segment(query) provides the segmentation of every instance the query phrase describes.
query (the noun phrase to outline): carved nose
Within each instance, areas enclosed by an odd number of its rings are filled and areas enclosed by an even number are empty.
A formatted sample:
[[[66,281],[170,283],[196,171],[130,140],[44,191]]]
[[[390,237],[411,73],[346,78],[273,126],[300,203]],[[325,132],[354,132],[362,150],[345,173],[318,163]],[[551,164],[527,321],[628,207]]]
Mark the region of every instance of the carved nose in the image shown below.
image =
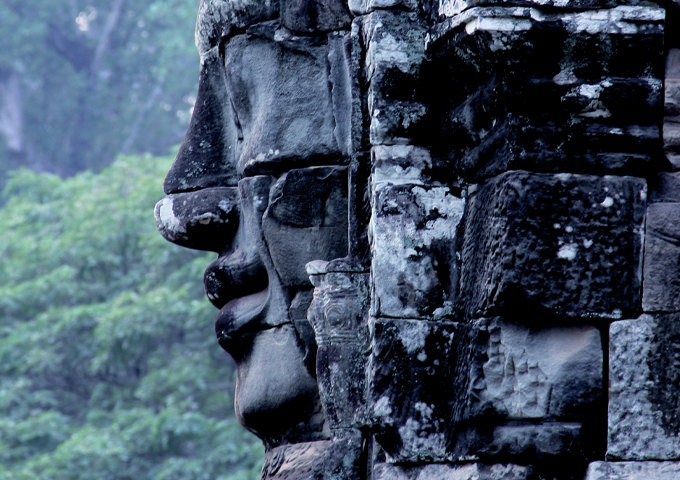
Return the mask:
[[[225,69],[218,47],[214,47],[202,56],[198,93],[189,127],[175,160],[164,182],[164,192],[168,194],[221,186],[236,186],[238,180],[236,168],[236,148],[238,137],[227,87]]]
[[[239,198],[238,188],[233,187],[222,187],[205,189],[193,192],[170,194],[156,204],[155,215],[158,230],[165,239],[178,245],[194,249],[211,251],[221,253],[227,249],[232,242],[238,228],[239,220],[238,206]]]

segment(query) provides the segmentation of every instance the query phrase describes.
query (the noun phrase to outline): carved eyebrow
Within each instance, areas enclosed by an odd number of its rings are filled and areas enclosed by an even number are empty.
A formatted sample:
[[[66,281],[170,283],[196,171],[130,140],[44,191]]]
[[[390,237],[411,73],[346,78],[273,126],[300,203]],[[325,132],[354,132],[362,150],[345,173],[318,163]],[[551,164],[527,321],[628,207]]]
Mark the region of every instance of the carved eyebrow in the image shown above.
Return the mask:
[[[295,155],[282,155],[259,161],[252,159],[241,166],[239,178],[245,178],[265,175],[275,177],[277,179],[293,170],[297,170],[318,167],[332,167],[347,166],[350,160],[338,154],[332,154],[330,155],[314,155],[310,157],[303,157]],[[334,159],[337,161],[330,161]]]

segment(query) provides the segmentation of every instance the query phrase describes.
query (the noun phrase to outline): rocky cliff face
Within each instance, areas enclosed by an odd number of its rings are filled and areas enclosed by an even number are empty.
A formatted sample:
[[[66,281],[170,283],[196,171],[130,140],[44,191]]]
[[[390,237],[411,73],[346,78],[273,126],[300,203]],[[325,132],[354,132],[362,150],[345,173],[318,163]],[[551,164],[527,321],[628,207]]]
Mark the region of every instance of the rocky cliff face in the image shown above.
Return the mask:
[[[216,327],[220,344],[235,357],[240,370],[236,397],[243,424],[262,438],[268,449],[262,479],[471,480],[619,480],[680,479],[680,172],[680,4],[627,0],[340,0],[202,1],[196,35],[203,60],[199,95],[190,130],[166,182],[167,197],[157,208],[158,227],[168,240],[221,255],[206,273],[206,292],[220,310]]]

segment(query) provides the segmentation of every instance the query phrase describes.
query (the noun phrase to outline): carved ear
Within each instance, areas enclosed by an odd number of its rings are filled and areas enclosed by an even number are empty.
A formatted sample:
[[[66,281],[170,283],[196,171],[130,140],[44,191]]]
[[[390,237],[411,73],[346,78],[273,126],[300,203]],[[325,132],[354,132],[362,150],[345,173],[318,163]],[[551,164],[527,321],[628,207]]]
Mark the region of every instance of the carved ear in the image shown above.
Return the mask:
[[[360,128],[361,120],[361,111],[355,106],[360,103],[357,80],[352,78],[354,67],[351,62],[351,40],[350,33],[342,35],[329,35],[329,46],[328,59],[330,67],[330,77],[333,111],[335,123],[334,135],[340,151],[344,157],[348,158],[354,152],[352,122],[358,123],[356,128]],[[358,143],[361,139],[356,139]]]

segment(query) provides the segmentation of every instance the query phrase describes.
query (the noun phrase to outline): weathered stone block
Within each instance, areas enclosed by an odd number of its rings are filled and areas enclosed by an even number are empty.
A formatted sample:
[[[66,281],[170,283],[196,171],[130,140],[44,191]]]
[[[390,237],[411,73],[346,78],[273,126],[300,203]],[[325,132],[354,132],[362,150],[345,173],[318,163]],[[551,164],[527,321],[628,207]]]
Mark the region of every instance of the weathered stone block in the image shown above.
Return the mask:
[[[641,462],[608,462],[598,461],[590,464],[584,480],[677,480],[680,476],[680,462],[661,462],[657,461]]]
[[[419,4],[418,0],[349,0],[349,9],[356,15],[364,15],[375,10],[400,8],[405,10],[412,11],[416,10]]]
[[[362,19],[362,35],[365,52],[364,81],[367,86],[368,113],[370,117],[370,144],[375,145],[408,144],[415,134],[425,113],[426,109],[420,97],[420,67],[425,58],[424,46],[426,27],[417,12],[389,11],[374,11]]]
[[[492,315],[497,312],[525,311],[529,308],[536,308],[548,315],[588,318],[626,318],[640,309],[642,235],[646,201],[646,182],[639,178],[561,174],[533,174],[521,171],[512,171],[494,178],[471,193],[466,206],[465,230],[462,251],[460,304],[469,318]]]
[[[372,217],[371,221],[372,243],[372,282],[373,296],[372,315],[384,317],[416,318],[439,317],[451,314],[457,288],[458,262],[455,255],[457,238],[457,230],[463,214],[464,200],[447,186],[434,186],[429,184],[425,171],[432,163],[427,151],[409,146],[375,147],[372,152],[374,168],[371,178],[372,186]]]
[[[613,323],[610,328],[609,372],[609,424],[607,458],[613,460],[674,460],[680,458],[680,314],[664,315],[644,315],[636,320],[627,320]]]
[[[533,480],[534,467],[510,464],[491,464],[491,465],[475,463],[461,465],[445,464],[431,464],[423,466],[407,467],[383,463],[375,466],[373,472],[375,480]]]
[[[604,451],[604,402],[602,396],[603,355],[600,332],[592,326],[563,326],[551,328],[539,328],[506,322],[499,318],[478,320],[473,326],[470,359],[470,376],[464,423],[454,426],[448,458],[453,461],[474,458],[493,463],[514,461],[531,464],[549,459],[548,464],[569,458],[574,464],[569,467],[577,468],[582,459],[595,458]],[[573,470],[567,469],[555,478],[572,478]]]
[[[612,8],[623,5],[635,5],[640,3],[635,0],[536,0],[439,0],[433,2],[433,16],[443,19],[457,15],[471,8],[480,6],[489,7],[533,7],[541,9],[549,8],[559,10],[559,9],[570,10],[592,10],[602,8]]]
[[[352,19],[346,3],[342,0],[280,0],[280,17],[282,25],[295,32],[306,33],[326,32],[349,27]]]
[[[674,47],[676,48],[669,48],[668,53],[666,59],[666,79],[680,79],[680,48]]]
[[[372,351],[368,367],[368,414],[374,425],[376,439],[383,448],[391,461],[402,462],[441,461],[447,459],[448,451],[449,433],[464,413],[468,376],[469,327],[458,323],[434,322],[419,320],[372,319],[373,334]]]
[[[602,392],[603,353],[599,331],[592,327],[562,327],[537,330],[504,322],[499,319],[483,319],[473,325],[415,320],[380,320],[373,320],[374,330],[372,350],[368,371],[368,409],[378,441],[392,462],[455,461],[478,459],[491,463],[521,459],[522,463],[558,457],[592,458],[603,449],[604,427]]]
[[[334,431],[330,446],[325,454],[322,480],[347,480],[364,478],[366,467],[365,463],[363,435],[361,430],[357,429],[343,429]]]
[[[674,152],[680,148],[680,123],[678,123],[666,120],[664,123],[663,131],[664,139],[664,147],[668,150]]]
[[[318,349],[317,353],[316,376],[319,386],[320,397],[331,429],[361,427],[365,425],[365,372],[368,355],[369,338],[367,321],[369,300],[368,273],[347,271],[344,264],[336,265],[332,262],[315,261],[307,264],[307,270],[314,285],[314,299],[308,311],[308,318],[314,329]]]
[[[668,120],[680,120],[680,78],[669,78],[668,75],[671,73],[667,71],[667,76],[665,86],[665,98],[664,113]],[[677,54],[672,54],[676,51],[680,52],[678,49],[673,49],[669,55],[669,60],[674,58]]]
[[[680,168],[680,49],[676,48],[670,48],[666,60],[665,95],[664,111],[665,115],[663,125],[663,136],[664,150],[667,158],[674,169]]]
[[[470,417],[492,416],[509,420],[546,419],[554,418],[574,422],[591,420],[602,416],[603,353],[600,331],[592,326],[568,326],[538,329],[506,322],[499,318],[481,320],[475,323],[475,330],[478,334],[475,359],[483,359],[483,364],[472,366],[471,381]]]
[[[644,259],[644,272],[642,306],[645,312],[675,312],[680,311],[680,203],[654,203],[649,206],[647,214]]]
[[[324,452],[330,450],[331,440],[326,441],[308,442],[284,445],[271,449],[266,453],[261,476],[261,480],[315,480],[323,477],[324,467]]]
[[[523,169],[533,171],[641,175],[648,168],[659,145],[663,78],[663,9],[650,7],[621,6],[605,10],[550,12],[529,8],[476,7],[464,11],[433,29],[426,40],[432,61],[424,65],[424,77],[430,86],[427,134],[421,141],[432,146],[432,153],[448,159],[459,174],[470,181],[478,182],[508,170]]]
[[[674,143],[680,144],[680,128],[680,124],[676,124],[672,122],[664,122],[663,130],[664,140],[664,152],[666,157],[669,161],[673,169],[676,170],[680,169],[680,151],[674,147]]]
[[[325,441],[307,442],[283,445],[267,450],[261,476],[261,480],[346,480],[362,478],[362,433],[357,430],[345,430],[342,436]]]
[[[468,461],[472,459],[490,463],[511,461],[526,464],[568,462],[570,466],[578,471],[581,463],[600,457],[602,448],[597,448],[598,439],[593,426],[580,423],[560,422],[547,422],[535,424],[513,424],[493,426],[480,421],[479,425],[471,427],[458,435],[450,457],[451,461]],[[576,480],[566,469],[564,477]]]
[[[650,176],[648,180],[649,184],[649,203],[680,203],[680,172],[661,172],[654,176]]]

